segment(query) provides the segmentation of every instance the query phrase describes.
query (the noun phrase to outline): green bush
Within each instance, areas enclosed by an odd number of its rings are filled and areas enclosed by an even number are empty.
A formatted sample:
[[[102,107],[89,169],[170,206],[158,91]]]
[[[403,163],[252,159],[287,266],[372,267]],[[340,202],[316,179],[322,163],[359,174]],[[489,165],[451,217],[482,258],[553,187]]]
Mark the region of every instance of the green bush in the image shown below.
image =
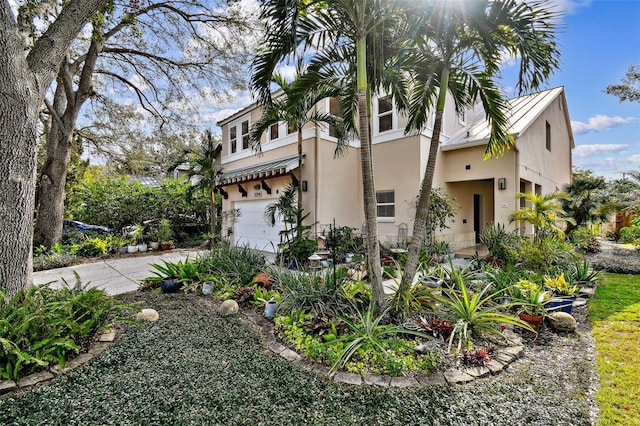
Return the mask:
[[[103,256],[107,254],[109,250],[108,244],[106,240],[99,237],[95,237],[86,240],[81,244],[75,254],[81,257],[98,257]]]
[[[541,275],[558,275],[571,269],[575,258],[575,250],[572,245],[559,237],[551,236],[545,236],[540,238],[537,242],[527,239],[523,239],[521,245],[521,250],[519,254],[519,262],[522,269],[530,271],[534,271]]]
[[[21,291],[11,298],[7,296],[6,291],[0,288],[0,378],[15,379],[41,368],[54,364],[64,365],[69,355],[78,352],[81,346],[97,331],[105,328],[114,321],[134,322],[125,318],[127,311],[138,309],[114,300],[102,290],[82,285],[76,274],[77,281],[73,287],[66,283],[61,290],[50,289],[47,285],[34,286],[25,291]]]
[[[492,224],[483,230],[480,236],[481,242],[487,246],[489,256],[503,261],[508,264],[516,263],[521,248],[521,244],[523,240],[518,234],[518,230],[508,231],[503,224]]]
[[[640,226],[633,225],[635,226],[625,227],[620,229],[620,242],[623,243],[633,244],[635,246],[640,246]]]
[[[96,173],[87,172],[83,181],[69,190],[66,202],[66,215],[71,218],[93,224],[97,224],[109,227],[117,233],[125,227],[148,220],[165,218],[169,220],[173,228],[177,229],[190,222],[207,223],[208,198],[200,194],[196,194],[192,197],[187,196],[191,181],[180,179],[172,179],[165,181],[160,187],[149,187],[125,177]]]
[[[571,233],[569,237],[571,242],[576,249],[584,253],[596,253],[601,251],[599,242],[596,237],[597,237],[596,233],[592,231],[589,227],[585,226],[581,226],[574,229]]]

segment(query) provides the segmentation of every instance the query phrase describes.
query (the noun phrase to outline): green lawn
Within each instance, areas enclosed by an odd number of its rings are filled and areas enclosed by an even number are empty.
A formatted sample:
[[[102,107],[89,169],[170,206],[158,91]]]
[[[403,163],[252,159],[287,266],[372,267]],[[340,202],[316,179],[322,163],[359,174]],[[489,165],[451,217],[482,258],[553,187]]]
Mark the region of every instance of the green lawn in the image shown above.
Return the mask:
[[[613,425],[640,425],[640,275],[604,274],[604,279],[598,287],[595,296],[589,303],[589,317],[592,324],[597,353],[596,363],[600,382],[597,398],[599,409],[599,424],[604,426]]]

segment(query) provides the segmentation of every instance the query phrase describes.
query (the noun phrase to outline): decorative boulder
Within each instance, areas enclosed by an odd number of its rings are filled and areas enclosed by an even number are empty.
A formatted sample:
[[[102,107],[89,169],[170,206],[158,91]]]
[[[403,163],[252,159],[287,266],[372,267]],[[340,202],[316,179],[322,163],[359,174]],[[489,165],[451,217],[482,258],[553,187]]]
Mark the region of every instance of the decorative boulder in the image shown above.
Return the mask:
[[[140,312],[135,315],[135,319],[138,321],[147,321],[154,322],[158,320],[159,319],[159,315],[157,311],[153,309],[142,309],[141,312]]]
[[[221,304],[219,308],[219,312],[222,316],[226,316],[235,314],[239,311],[239,307],[237,302],[233,300],[230,299],[225,301]]]
[[[577,323],[574,317],[570,314],[563,312],[556,312],[548,315],[549,324],[552,329],[556,331],[563,332],[575,332],[577,328]]]

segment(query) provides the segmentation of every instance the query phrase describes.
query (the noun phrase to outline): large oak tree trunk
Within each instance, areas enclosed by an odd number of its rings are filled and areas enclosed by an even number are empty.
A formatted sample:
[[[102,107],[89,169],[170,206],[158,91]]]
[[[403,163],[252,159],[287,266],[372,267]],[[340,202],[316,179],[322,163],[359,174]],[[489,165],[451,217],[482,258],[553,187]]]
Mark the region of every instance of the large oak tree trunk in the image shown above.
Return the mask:
[[[6,288],[9,296],[32,284],[32,233],[34,205],[38,112],[43,100],[43,94],[55,76],[64,53],[86,22],[106,0],[71,0],[63,9],[56,20],[36,42],[25,58],[25,48],[9,2],[0,1],[0,111],[0,197],[3,201],[0,205],[0,286]]]
[[[14,57],[4,66],[0,66],[0,79],[3,83],[0,95],[0,168],[0,192],[2,200],[0,206],[0,286],[5,287],[10,296],[32,283],[32,223],[34,205],[37,135],[37,123],[38,111],[41,99],[37,84],[31,73],[21,63],[22,51],[14,52]],[[0,52],[10,48],[5,44],[0,46]]]
[[[38,207],[34,232],[34,245],[49,248],[61,239],[62,231],[62,223],[64,212],[65,188],[67,174],[70,158],[72,138],[76,115],[71,112],[76,109],[67,104],[61,82],[59,80],[54,97],[53,109],[58,118],[52,119],[46,141],[46,160],[39,177],[40,186],[38,192]],[[64,114],[65,104],[68,112]]]
[[[70,158],[73,134],[81,107],[93,92],[92,81],[97,59],[104,46],[103,39],[99,33],[99,27],[94,27],[94,36],[83,65],[76,91],[73,90],[72,82],[74,71],[66,61],[62,63],[58,76],[53,106],[48,110],[52,116],[50,130],[47,135],[47,158],[39,177],[40,185],[38,196],[38,208],[34,234],[34,243],[37,247],[41,245],[49,248],[61,239],[63,222],[66,181]]]

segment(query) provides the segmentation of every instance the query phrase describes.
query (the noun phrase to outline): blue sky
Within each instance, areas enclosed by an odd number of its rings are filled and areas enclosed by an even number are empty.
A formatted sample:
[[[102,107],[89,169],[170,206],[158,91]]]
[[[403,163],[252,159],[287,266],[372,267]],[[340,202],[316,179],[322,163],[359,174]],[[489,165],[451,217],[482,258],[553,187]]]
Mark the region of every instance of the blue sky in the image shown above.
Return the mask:
[[[564,86],[566,93],[576,146],[573,152],[573,168],[590,169],[597,175],[610,179],[622,178],[622,171],[640,170],[640,103],[619,102],[618,98],[603,92],[608,85],[620,83],[630,65],[640,65],[640,0],[549,0],[550,5],[554,3],[566,13],[561,23],[562,29],[558,36],[561,52],[561,67],[542,89]],[[222,119],[253,101],[248,93],[239,92],[234,100],[227,105],[215,107],[210,111],[209,119]],[[510,97],[516,96],[513,89],[516,65],[504,69],[505,92]]]
[[[564,86],[568,104],[576,146],[573,152],[574,167],[591,170],[597,175],[610,179],[622,178],[621,172],[629,170],[640,170],[640,103],[619,102],[618,98],[603,92],[608,85],[620,83],[630,65],[640,65],[640,0],[594,0],[590,1],[559,1],[566,14],[562,24],[564,28],[559,35],[561,54],[561,69],[555,73],[545,88]],[[512,70],[507,69],[504,74],[506,79]]]

